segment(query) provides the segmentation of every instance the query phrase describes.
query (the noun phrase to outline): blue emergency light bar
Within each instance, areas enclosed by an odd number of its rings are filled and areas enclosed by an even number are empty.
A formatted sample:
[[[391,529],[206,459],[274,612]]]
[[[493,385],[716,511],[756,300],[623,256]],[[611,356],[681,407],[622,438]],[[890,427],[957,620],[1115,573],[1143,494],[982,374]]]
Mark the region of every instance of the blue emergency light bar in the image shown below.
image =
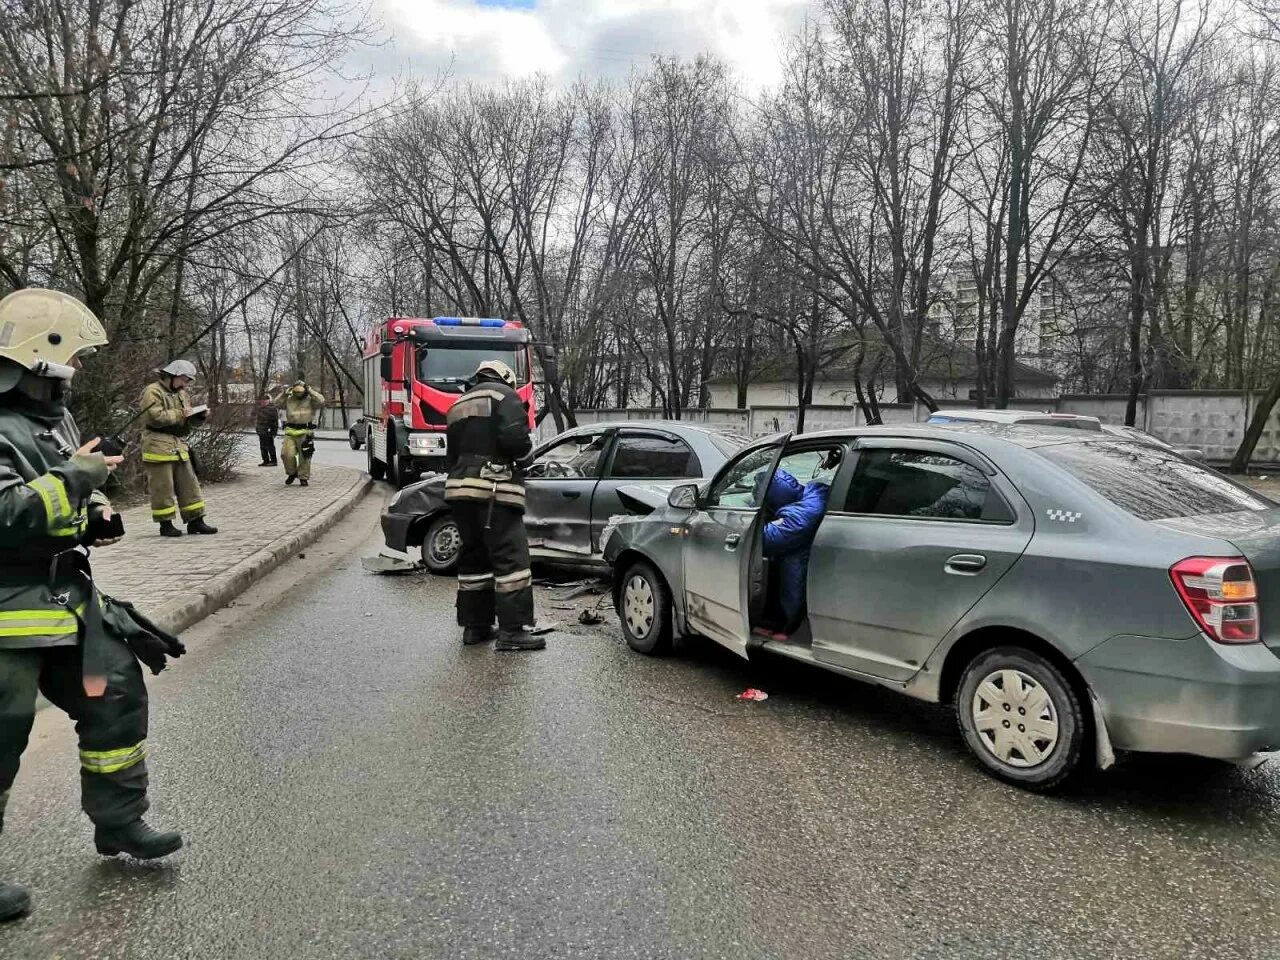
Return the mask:
[[[437,317],[432,319],[436,326],[469,326],[492,327],[503,327],[507,325],[503,319],[488,318],[456,317]]]

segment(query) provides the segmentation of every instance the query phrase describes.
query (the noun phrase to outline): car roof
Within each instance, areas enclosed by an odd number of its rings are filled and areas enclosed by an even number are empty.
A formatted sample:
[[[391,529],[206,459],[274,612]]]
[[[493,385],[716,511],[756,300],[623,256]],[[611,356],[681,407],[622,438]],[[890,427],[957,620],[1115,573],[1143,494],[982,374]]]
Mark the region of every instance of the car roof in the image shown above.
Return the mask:
[[[587,431],[630,428],[635,429],[660,429],[678,433],[684,431],[720,436],[732,433],[725,429],[718,429],[713,425],[698,422],[665,420],[627,420],[580,424],[576,427],[567,429],[556,437],[562,436],[582,431]]]
[[[978,447],[1009,445],[1027,449],[1071,443],[1121,442],[1113,435],[1102,432],[1061,430],[1057,428],[983,421],[969,421],[943,424],[916,423],[895,425],[861,426],[793,435],[790,442],[820,440],[841,440],[862,437],[877,437],[930,439],[956,441],[960,433]],[[777,439],[778,435],[768,438],[761,438],[761,443]]]
[[[940,409],[933,412],[931,416],[943,416],[977,422],[1018,423],[1029,419],[1038,421],[1053,420],[1096,423],[1100,425],[1101,421],[1096,417],[1079,414],[1020,410],[964,409]]]

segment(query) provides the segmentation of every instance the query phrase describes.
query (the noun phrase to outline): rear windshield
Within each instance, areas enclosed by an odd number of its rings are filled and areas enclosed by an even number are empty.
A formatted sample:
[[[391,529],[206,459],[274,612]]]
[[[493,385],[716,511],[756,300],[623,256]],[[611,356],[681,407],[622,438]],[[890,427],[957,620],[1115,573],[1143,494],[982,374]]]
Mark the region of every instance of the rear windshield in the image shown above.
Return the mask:
[[[1075,476],[1112,502],[1142,519],[1154,520],[1270,509],[1275,505],[1261,496],[1237,484],[1211,469],[1184,459],[1170,451],[1120,440],[1083,443],[1068,443],[1038,448],[1037,452]]]
[[[1066,418],[1026,418],[1016,421],[1020,425],[1027,425],[1044,426],[1068,429],[1084,430],[1097,432],[1101,431],[1101,422],[1090,420],[1081,420]]]

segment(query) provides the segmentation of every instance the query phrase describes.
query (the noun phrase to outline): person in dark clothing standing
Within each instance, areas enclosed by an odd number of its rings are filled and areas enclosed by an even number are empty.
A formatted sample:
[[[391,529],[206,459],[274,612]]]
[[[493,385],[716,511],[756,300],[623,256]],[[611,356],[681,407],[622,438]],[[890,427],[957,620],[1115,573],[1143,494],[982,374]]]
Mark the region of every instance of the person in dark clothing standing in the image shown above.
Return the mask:
[[[495,616],[499,627],[494,646],[499,651],[537,650],[546,647],[545,639],[531,635],[527,627],[535,622],[528,541],[524,527],[525,491],[520,461],[532,451],[527,409],[515,391],[516,375],[506,363],[487,360],[477,368],[473,386],[454,403],[447,417],[446,496],[463,539],[458,564],[457,611],[465,645],[485,643],[492,639]]]
[[[139,660],[157,672],[186,649],[126,603],[108,597],[94,586],[88,549],[114,544],[125,532],[99,488],[124,458],[99,452],[100,439],[83,443],[66,403],[69,384],[84,358],[108,342],[96,315],[75,298],[52,290],[22,289],[0,300],[0,828],[3,832],[5,810],[35,718],[38,691],[75,721],[79,749],[82,807],[95,825],[95,846],[101,855],[154,859],[167,856],[183,846],[179,833],[155,831],[141,819],[148,809],[147,694]],[[14,918],[29,909],[29,893],[19,885],[0,882],[0,920]]]
[[[259,440],[262,460],[259,467],[270,467],[278,464],[275,442],[279,427],[279,412],[269,394],[264,393],[260,398],[257,411],[256,430]]]

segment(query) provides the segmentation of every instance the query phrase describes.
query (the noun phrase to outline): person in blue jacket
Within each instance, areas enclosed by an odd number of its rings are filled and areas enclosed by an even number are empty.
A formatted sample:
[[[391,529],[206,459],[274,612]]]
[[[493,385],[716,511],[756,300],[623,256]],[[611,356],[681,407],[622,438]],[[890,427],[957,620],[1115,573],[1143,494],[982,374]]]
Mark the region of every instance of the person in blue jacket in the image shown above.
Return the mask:
[[[787,471],[779,469],[775,473],[764,498],[767,521],[764,527],[763,555],[775,565],[779,604],[785,619],[784,629],[788,634],[798,626],[805,612],[808,563],[811,547],[826,509],[831,486],[824,480],[816,479],[804,486]]]

